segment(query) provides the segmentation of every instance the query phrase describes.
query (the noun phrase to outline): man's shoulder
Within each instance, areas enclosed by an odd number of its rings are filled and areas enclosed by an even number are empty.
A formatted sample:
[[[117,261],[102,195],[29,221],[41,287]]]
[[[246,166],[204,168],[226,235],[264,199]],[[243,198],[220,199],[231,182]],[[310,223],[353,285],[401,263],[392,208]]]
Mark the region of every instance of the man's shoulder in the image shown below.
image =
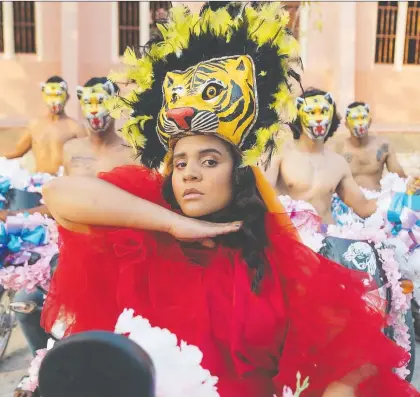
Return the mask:
[[[47,117],[45,116],[39,116],[41,117],[37,117],[29,121],[26,127],[26,129],[32,132],[38,130],[36,129],[46,123],[47,119]]]
[[[71,139],[64,143],[64,150],[67,151],[72,151],[81,147],[87,147],[85,146],[89,144],[88,138],[87,137],[84,137],[80,138],[75,138]]]

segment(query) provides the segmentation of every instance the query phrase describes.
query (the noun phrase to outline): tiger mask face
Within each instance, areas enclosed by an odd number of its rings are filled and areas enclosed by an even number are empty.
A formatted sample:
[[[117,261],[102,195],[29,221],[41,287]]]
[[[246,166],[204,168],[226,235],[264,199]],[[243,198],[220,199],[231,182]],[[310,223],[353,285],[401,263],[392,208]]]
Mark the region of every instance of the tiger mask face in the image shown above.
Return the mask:
[[[251,58],[247,56],[232,56],[205,61],[183,71],[168,72],[165,78],[163,86],[163,104],[158,116],[157,131],[161,141],[167,148],[169,139],[197,133],[217,135],[239,147],[256,121],[258,111],[254,64]]]
[[[353,107],[346,110],[346,125],[352,134],[357,138],[361,138],[367,135],[372,120],[371,118],[369,106],[366,104]]]
[[[57,115],[62,113],[68,98],[68,90],[66,82],[62,81],[58,83],[41,83],[42,96],[44,101],[51,113]]]
[[[331,93],[327,93],[324,95],[316,95],[303,98],[299,97],[296,99],[299,117],[300,119],[302,130],[310,138],[316,140],[325,140],[326,137],[331,127],[334,111],[334,102]]]
[[[105,83],[100,83],[90,87],[77,86],[77,94],[81,107],[83,116],[86,120],[86,124],[89,130],[94,133],[100,133],[106,131],[112,120],[112,119],[108,111],[104,105],[105,100],[111,96],[115,95],[115,90],[113,85],[109,80]]]

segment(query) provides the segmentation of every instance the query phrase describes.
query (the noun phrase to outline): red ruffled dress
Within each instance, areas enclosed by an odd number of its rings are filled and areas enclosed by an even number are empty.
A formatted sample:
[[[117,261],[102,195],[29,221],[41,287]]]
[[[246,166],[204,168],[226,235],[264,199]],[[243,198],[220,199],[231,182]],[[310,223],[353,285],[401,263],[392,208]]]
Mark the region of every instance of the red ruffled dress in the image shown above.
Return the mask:
[[[126,308],[132,308],[155,326],[167,328],[181,339],[200,348],[204,356],[202,366],[219,378],[218,389],[221,397],[264,397],[281,396],[284,385],[295,388],[297,371],[310,378],[310,387],[301,397],[321,397],[329,384],[368,364],[374,369],[374,375],[365,379],[359,384],[357,397],[411,397],[420,395],[413,387],[393,373],[392,368],[407,364],[408,354],[381,333],[385,320],[379,310],[367,305],[362,297],[366,291],[361,275],[323,258],[292,238],[278,227],[273,214],[267,214],[266,227],[270,243],[266,251],[269,264],[257,295],[251,291],[252,272],[242,258],[240,251],[219,246],[214,249],[187,249],[169,235],[148,231],[112,228],[94,228],[90,236],[61,229],[60,261],[47,298],[42,317],[44,327],[49,330],[62,312],[75,318],[69,326],[68,333],[92,330],[113,330],[119,315]],[[161,194],[162,179],[159,174],[139,166],[124,166],[107,173],[98,174],[100,178],[138,196],[168,208]]]

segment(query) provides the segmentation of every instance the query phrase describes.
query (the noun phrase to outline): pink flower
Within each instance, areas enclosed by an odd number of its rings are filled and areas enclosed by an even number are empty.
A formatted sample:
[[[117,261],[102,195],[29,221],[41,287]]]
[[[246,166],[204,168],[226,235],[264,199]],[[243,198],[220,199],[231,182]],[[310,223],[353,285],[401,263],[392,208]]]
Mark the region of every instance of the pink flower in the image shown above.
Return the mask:
[[[291,388],[287,386],[284,386],[283,391],[282,397],[294,397],[294,395]]]

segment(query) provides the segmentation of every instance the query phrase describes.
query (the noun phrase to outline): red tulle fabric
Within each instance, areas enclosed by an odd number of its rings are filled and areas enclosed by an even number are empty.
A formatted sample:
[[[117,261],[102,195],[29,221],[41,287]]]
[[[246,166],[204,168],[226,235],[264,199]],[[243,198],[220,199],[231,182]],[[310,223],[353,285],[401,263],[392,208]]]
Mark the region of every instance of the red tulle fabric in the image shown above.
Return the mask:
[[[66,314],[74,319],[69,323],[68,334],[89,330],[113,330],[117,319],[124,308],[133,308],[137,314],[149,319],[152,325],[167,328],[188,343],[197,345],[203,352],[203,366],[219,377],[218,389],[221,397],[281,397],[284,384],[294,389],[297,371],[310,378],[310,387],[301,397],[321,397],[329,383],[340,380],[357,383],[357,397],[411,397],[420,395],[413,387],[394,374],[392,369],[407,363],[409,355],[384,336],[381,330],[386,322],[382,313],[363,299],[366,290],[361,273],[350,271],[318,255],[294,239],[277,225],[274,214],[267,214],[266,226],[270,244],[266,252],[270,266],[264,277],[258,294],[251,292],[252,273],[242,259],[239,251],[220,246],[215,249],[187,249],[170,236],[159,233],[126,229],[96,228],[88,236],[61,229],[60,261],[42,315],[43,325],[48,331],[60,315]],[[124,166],[98,177],[136,195],[165,206],[161,193],[162,179],[158,174],[138,166]]]

